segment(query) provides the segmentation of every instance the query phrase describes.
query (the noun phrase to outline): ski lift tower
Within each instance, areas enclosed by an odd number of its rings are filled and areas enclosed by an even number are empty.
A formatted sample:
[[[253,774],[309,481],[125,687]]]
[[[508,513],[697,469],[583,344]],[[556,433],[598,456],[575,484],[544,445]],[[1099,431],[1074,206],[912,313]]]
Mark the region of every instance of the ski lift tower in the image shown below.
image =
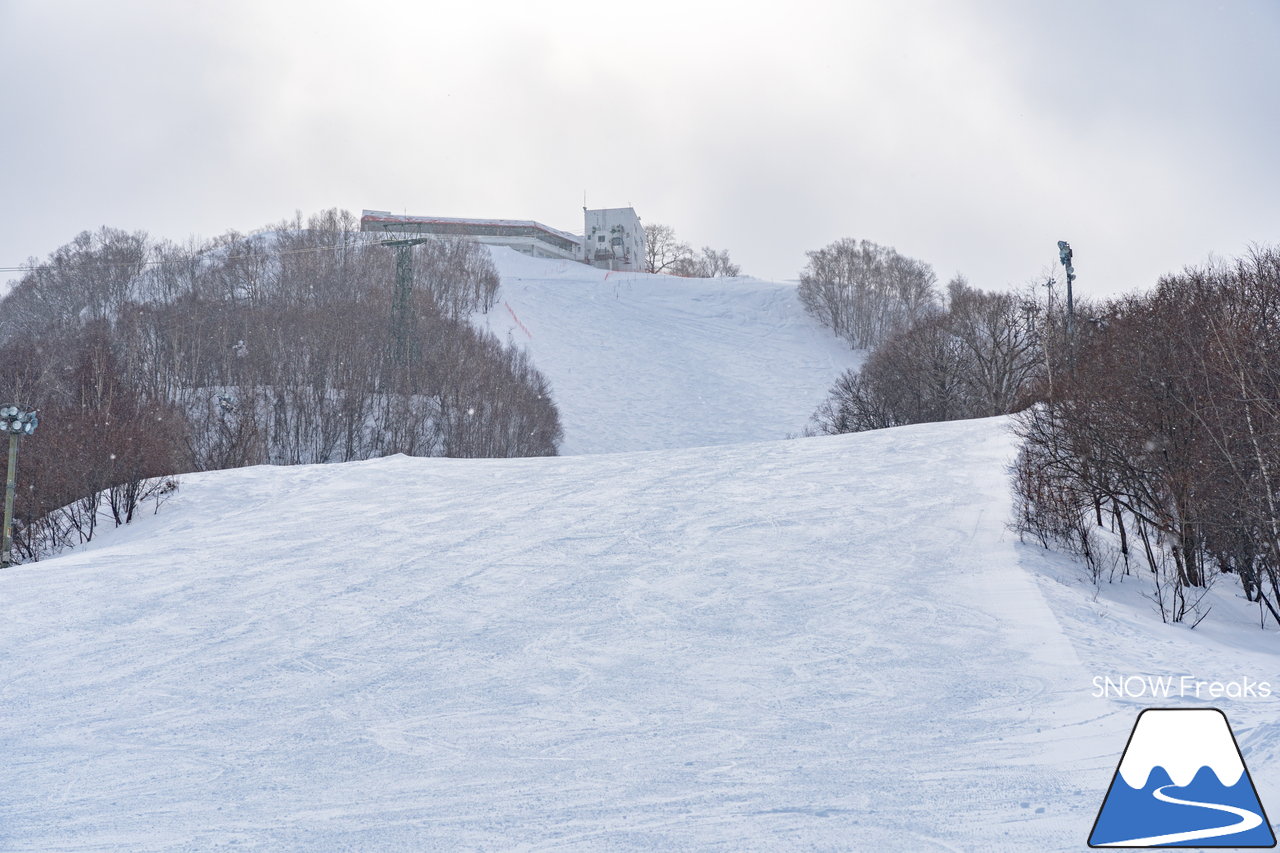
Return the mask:
[[[381,245],[396,249],[396,280],[392,308],[392,347],[391,354],[393,362],[402,365],[410,361],[412,319],[411,298],[413,279],[413,268],[412,247],[430,241],[431,237],[381,241]]]

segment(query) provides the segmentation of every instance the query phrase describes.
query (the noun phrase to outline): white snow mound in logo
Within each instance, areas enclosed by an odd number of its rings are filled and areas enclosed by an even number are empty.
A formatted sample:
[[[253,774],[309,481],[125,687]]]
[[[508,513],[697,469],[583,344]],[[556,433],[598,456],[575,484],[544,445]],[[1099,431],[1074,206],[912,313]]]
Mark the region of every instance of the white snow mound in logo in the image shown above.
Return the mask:
[[[1175,786],[1183,787],[1190,784],[1200,767],[1208,766],[1224,786],[1231,787],[1237,783],[1245,770],[1225,716],[1217,709],[1173,710],[1151,709],[1142,714],[1119,768],[1120,774],[1131,788],[1144,788],[1153,767],[1163,766]]]

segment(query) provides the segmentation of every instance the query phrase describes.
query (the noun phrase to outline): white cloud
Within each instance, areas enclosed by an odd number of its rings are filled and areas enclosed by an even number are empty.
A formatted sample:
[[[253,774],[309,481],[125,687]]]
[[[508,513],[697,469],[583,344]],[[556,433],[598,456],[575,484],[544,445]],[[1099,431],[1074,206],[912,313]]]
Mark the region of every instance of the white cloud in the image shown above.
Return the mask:
[[[728,248],[750,273],[794,278],[809,250],[846,235],[873,239],[934,263],[943,278],[962,270],[979,286],[1018,285],[1054,259],[1056,239],[1072,240],[1085,293],[1130,289],[1214,251],[1229,255],[1280,233],[1270,141],[1275,135],[1278,14],[1269,4],[1085,3],[1057,6],[1001,2],[798,2],[750,11],[739,3],[552,4],[387,2],[368,7],[312,2],[140,2],[47,4],[24,0],[0,6],[0,73],[17,84],[0,89],[0,109],[13,120],[0,139],[0,157],[10,165],[4,193],[23,213],[0,237],[0,266],[46,253],[82,229],[109,224],[177,238],[264,225],[300,209],[381,207],[421,213],[526,217],[575,228],[584,189],[591,205],[635,204],[644,219],[672,224],[687,240]]]

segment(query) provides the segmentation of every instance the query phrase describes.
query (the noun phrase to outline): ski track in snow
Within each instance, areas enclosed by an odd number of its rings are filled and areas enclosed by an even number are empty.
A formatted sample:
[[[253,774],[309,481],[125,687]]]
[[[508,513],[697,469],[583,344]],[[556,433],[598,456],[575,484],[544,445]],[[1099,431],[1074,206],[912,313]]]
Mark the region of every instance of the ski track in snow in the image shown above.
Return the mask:
[[[1074,566],[1007,533],[1010,504],[1005,468],[1015,449],[1003,418],[792,441],[527,460],[384,459],[346,465],[246,469],[189,476],[164,509],[60,559],[0,572],[0,851],[316,850],[1081,850],[1141,702],[1093,699],[1090,678],[1113,671],[1280,678],[1270,647],[1244,648],[1229,636],[1164,627],[1147,609],[1096,601],[1067,578]],[[833,342],[790,345],[815,334],[781,284],[705,283],[703,315],[669,282],[617,276],[584,285],[582,268],[504,259],[503,323],[517,316],[563,407],[570,451],[637,450],[773,437],[798,429],[851,355]],[[1238,703],[1227,709],[1265,803],[1274,794],[1266,770],[1280,765],[1280,731],[1267,703]],[[543,298],[521,273],[543,275]],[[657,313],[643,318],[640,292]]]
[[[1104,790],[1111,739],[1097,742],[1094,703],[1080,701],[1088,681],[1032,580],[1011,570],[1015,547],[999,521],[1008,515],[1003,466],[1012,451],[1002,420],[940,425],[853,436],[667,452],[535,460],[441,460],[399,457],[340,466],[256,468],[187,477],[179,495],[157,515],[108,534],[87,550],[0,577],[8,617],[0,628],[4,750],[0,849],[963,849],[981,840],[1039,849],[1072,838]],[[1102,790],[1064,799],[1082,766],[1104,779]],[[1049,806],[1054,816],[1032,815],[1019,801]]]

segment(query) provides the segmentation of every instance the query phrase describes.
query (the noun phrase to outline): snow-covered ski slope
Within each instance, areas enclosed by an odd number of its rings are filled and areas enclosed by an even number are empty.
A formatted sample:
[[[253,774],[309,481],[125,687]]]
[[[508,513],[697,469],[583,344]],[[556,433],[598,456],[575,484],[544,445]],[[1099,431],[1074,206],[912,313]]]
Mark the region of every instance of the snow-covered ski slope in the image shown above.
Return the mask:
[[[7,851],[316,850],[1081,850],[1142,701],[1094,699],[1091,678],[1099,674],[1188,672],[1203,678],[1276,677],[1275,654],[1162,624],[1147,609],[1090,597],[1054,578],[1068,566],[1005,532],[1010,502],[1003,467],[1014,449],[1002,419],[921,426],[845,436],[657,452],[515,460],[384,459],[345,465],[245,469],[190,476],[161,512],[104,535],[80,553],[0,572],[0,849]],[[1273,700],[1213,702],[1228,711],[1264,803],[1280,809],[1280,732]]]
[[[776,439],[800,432],[839,374],[863,358],[804,313],[794,285],[749,279],[684,279],[669,276],[602,271],[576,262],[529,258],[505,247],[490,248],[503,281],[497,305],[476,322],[529,351],[537,367],[549,377],[565,431],[561,454],[575,454],[674,448]]]

